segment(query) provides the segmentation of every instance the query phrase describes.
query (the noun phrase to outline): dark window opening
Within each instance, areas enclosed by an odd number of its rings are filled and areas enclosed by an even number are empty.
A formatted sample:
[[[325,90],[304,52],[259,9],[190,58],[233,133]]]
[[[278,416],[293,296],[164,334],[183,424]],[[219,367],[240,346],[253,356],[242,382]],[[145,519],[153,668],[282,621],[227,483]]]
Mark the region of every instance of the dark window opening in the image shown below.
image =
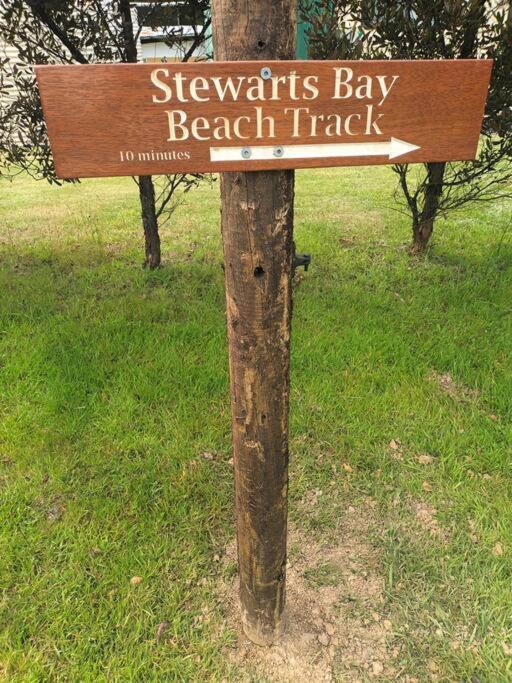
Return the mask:
[[[204,24],[204,11],[200,8],[191,6],[187,3],[175,3],[177,4],[162,6],[137,6],[137,16],[139,25],[155,29],[162,27],[187,26],[199,26]]]

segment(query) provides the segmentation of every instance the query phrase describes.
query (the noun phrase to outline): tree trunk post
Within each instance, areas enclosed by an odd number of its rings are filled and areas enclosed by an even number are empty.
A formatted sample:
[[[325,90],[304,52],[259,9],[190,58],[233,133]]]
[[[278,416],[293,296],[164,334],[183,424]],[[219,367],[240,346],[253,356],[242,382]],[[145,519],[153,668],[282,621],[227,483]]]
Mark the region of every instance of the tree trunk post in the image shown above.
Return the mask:
[[[138,181],[140,202],[141,206],[141,215],[143,224],[145,241],[145,266],[151,269],[155,269],[159,267],[161,263],[161,244],[158,227],[158,219],[156,214],[155,201],[155,191],[152,176],[140,176]]]
[[[152,176],[140,176],[138,179],[139,195],[145,242],[145,257],[144,266],[153,269],[159,268],[161,261],[161,243],[159,233],[154,184]],[[137,45],[134,34],[134,29],[132,17],[132,6],[130,0],[119,0],[119,10],[122,27],[123,44],[126,62],[137,63]]]
[[[242,625],[248,638],[259,645],[270,645],[282,635],[284,628],[288,479],[288,424],[290,333],[291,329],[294,171],[224,173],[221,177],[222,226],[225,266],[225,281],[232,406],[232,418],[238,553]],[[293,59],[295,54],[297,0],[230,0],[213,0],[212,11],[215,59],[220,60]]]
[[[446,167],[446,162],[432,162],[427,164],[427,178],[423,192],[424,198],[423,209],[413,221],[413,242],[410,251],[411,254],[423,254],[426,250],[434,228],[434,223],[438,215],[440,202],[444,187],[444,178]]]

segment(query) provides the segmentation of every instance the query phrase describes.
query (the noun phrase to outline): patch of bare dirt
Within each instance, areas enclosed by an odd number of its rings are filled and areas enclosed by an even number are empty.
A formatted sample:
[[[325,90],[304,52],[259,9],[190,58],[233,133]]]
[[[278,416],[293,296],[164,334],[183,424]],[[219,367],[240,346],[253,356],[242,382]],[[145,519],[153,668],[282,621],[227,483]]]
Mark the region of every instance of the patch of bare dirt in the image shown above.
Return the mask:
[[[427,379],[436,383],[440,389],[456,401],[475,400],[480,396],[478,390],[469,388],[459,383],[457,383],[449,373],[439,373],[435,371],[432,371]]]
[[[416,456],[416,459],[419,464],[427,466],[433,464],[434,460],[433,456],[428,453],[421,453]]]
[[[308,539],[304,531],[291,524],[289,532],[289,561],[287,571],[287,630],[281,642],[269,648],[262,648],[253,644],[240,632],[237,577],[224,583],[221,588],[221,599],[226,607],[230,626],[239,633],[237,647],[231,654],[233,661],[246,671],[247,680],[258,680],[293,683],[313,683],[338,680],[357,681],[395,678],[394,658],[399,654],[392,647],[393,625],[384,612],[384,580],[380,572],[378,547],[372,541],[378,523],[372,501],[368,501],[368,505],[360,508],[350,508],[340,521],[337,531],[338,543],[327,545]],[[236,561],[236,546],[234,542],[227,549],[224,561],[228,566]]]
[[[449,541],[449,535],[447,530],[441,527],[437,518],[437,510],[427,502],[421,501],[413,503],[413,509],[416,520],[417,520],[422,528],[430,533],[434,537],[445,543]]]

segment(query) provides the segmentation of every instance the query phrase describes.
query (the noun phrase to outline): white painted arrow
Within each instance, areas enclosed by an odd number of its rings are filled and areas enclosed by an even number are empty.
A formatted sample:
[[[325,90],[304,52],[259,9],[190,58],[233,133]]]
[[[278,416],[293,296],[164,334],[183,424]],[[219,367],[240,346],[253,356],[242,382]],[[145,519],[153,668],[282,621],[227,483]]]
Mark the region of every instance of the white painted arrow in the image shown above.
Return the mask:
[[[261,160],[296,159],[346,157],[363,157],[386,156],[391,160],[419,149],[420,146],[392,137],[390,141],[382,142],[345,143],[273,146],[224,147],[210,147],[210,157],[212,162],[248,161]]]

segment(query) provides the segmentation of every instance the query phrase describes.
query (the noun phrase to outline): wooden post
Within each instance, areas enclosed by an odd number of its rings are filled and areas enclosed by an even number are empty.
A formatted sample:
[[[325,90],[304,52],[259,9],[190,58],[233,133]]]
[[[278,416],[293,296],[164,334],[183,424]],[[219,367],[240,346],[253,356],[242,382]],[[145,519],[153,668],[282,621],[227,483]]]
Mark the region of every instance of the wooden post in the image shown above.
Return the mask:
[[[294,179],[293,171],[223,173],[221,177],[222,216],[232,405],[232,417],[240,593],[243,628],[248,638],[259,645],[270,645],[278,639],[284,628],[288,479],[288,427]],[[216,60],[293,59],[295,54],[297,0],[213,0],[212,9],[214,49]]]

